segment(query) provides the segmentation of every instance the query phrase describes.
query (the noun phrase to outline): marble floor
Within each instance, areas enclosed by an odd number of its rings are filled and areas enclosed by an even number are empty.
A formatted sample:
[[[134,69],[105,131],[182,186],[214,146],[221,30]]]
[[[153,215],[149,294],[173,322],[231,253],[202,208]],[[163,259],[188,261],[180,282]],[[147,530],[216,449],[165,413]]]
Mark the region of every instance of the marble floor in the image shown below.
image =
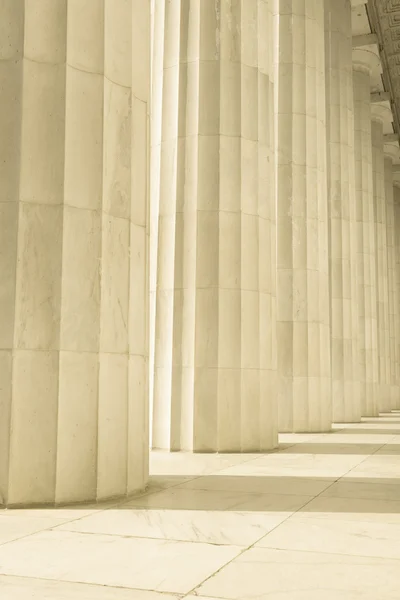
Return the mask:
[[[400,593],[400,412],[394,412],[375,419],[364,419],[361,424],[337,425],[332,434],[300,435],[281,435],[279,451],[264,455],[200,455],[153,453],[151,460],[151,483],[146,493],[126,503],[52,509],[0,510],[0,597],[9,600],[168,600],[176,599],[233,600],[399,600]]]

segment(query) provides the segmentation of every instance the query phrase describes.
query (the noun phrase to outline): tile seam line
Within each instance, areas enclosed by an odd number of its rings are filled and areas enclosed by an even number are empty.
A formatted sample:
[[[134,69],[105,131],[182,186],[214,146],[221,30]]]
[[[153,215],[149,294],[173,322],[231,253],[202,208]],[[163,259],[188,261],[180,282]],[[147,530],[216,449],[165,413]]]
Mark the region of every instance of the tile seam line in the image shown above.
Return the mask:
[[[19,542],[21,540],[29,538],[37,534],[50,531],[56,527],[60,527],[61,523],[55,526],[53,525],[22,536],[12,540],[7,541],[3,543],[0,543],[0,548],[7,545],[15,542]],[[87,517],[96,512],[103,512],[120,505],[116,504],[111,507],[104,508],[99,510],[93,509],[93,512],[88,515],[84,515]],[[85,517],[78,517],[80,518],[66,520],[62,525],[66,525],[72,522],[78,521]],[[66,506],[61,508],[62,509],[71,510],[71,507]],[[75,505],[71,505],[73,509],[77,510]],[[51,510],[57,511],[57,508],[52,508]],[[85,507],[83,505],[82,510],[85,510]],[[4,574],[0,572],[0,576]],[[35,510],[33,509],[26,509],[29,510]]]
[[[93,512],[88,515],[83,516],[68,520],[63,523],[63,525],[67,525],[74,522],[77,522],[83,519],[96,513],[106,512],[107,510],[117,509],[127,502],[121,501],[110,507],[105,508],[98,510],[94,509]],[[54,526],[48,527],[6,542],[0,543],[0,547],[5,546],[5,545],[25,539],[42,532],[50,531],[54,529]],[[173,486],[152,492],[142,495],[146,497],[148,496],[160,493],[181,484],[177,484]],[[202,475],[189,480],[192,481],[196,479],[199,479],[205,475]],[[256,459],[250,459],[243,462],[249,462]],[[218,472],[220,471],[214,471],[210,475]],[[224,470],[225,466],[219,470]],[[61,526],[61,524],[56,526],[57,527]],[[68,509],[68,506],[64,507]],[[159,537],[154,539],[160,539]],[[143,496],[138,496],[139,498]]]
[[[61,525],[58,525],[48,531],[52,532],[72,534],[86,536],[102,536],[120,539],[135,540],[148,540],[162,542],[165,544],[171,543],[171,545],[181,544],[179,543],[188,544],[199,544],[222,548],[229,547],[248,548],[240,544],[232,543],[218,543],[199,539],[195,540],[191,540],[178,538],[170,538],[147,536],[119,534],[115,533],[95,532],[60,529]],[[231,511],[236,513],[241,511]],[[222,512],[229,512],[227,511],[219,511]],[[203,512],[209,512],[208,510]],[[41,531],[36,533],[42,533]]]
[[[229,492],[231,490],[219,490],[221,489],[210,490],[206,488],[180,488],[178,487],[199,479],[212,476],[224,470],[237,465],[232,465],[228,467],[225,467],[207,474],[203,474],[189,479],[185,482],[175,484],[172,486],[158,490],[145,495],[143,496],[148,496],[152,494],[162,492],[174,488],[185,489],[193,491],[199,490],[204,491],[225,491]],[[287,450],[295,446],[306,442],[295,442],[282,449],[277,448],[260,454],[254,458],[248,460],[238,464],[246,464],[259,459],[261,457],[273,454],[283,453]],[[238,492],[250,495],[272,495],[295,496],[308,495],[306,494],[278,494],[275,492],[269,494],[265,494],[261,492]],[[323,481],[330,481],[329,477],[325,478],[317,478]],[[339,429],[336,431],[342,431],[346,428]],[[329,488],[324,488],[324,491]],[[330,435],[329,433],[324,435]],[[223,457],[223,454],[219,455]],[[336,483],[336,479],[335,481],[332,483]]]
[[[400,558],[374,555],[352,554],[341,553],[337,552],[328,552],[321,550],[309,550],[289,548],[279,548],[271,546],[267,546],[263,547],[259,547],[256,549],[265,550],[273,550],[283,552],[294,552],[307,553],[328,555],[339,556],[350,558],[372,559],[376,560],[385,561],[394,561],[398,562],[400,567]]]
[[[219,573],[224,568],[244,554],[248,550],[254,548],[254,546],[262,540],[268,537],[268,535],[277,529],[305,507],[317,498],[324,492],[329,489],[343,477],[352,471],[354,469],[350,469],[349,471],[342,476],[338,478],[334,481],[318,494],[295,511],[283,521],[271,530],[266,534],[245,549],[244,549],[235,557],[228,561],[216,571],[200,583],[187,594],[190,596],[191,594],[198,595],[194,592],[200,587],[207,581]],[[375,452],[368,456],[365,460],[374,454],[386,444],[382,444]],[[363,460],[362,462],[358,464],[362,464]],[[376,557],[379,558],[383,557]]]
[[[146,492],[141,496],[138,496],[138,499],[142,497],[147,497],[152,495],[156,495],[165,491],[176,488],[183,489],[187,489],[193,491],[196,489],[188,488],[178,488],[182,485],[200,479],[204,477],[209,477],[214,475],[226,469],[237,465],[231,465],[227,467],[225,466],[218,470],[192,477],[189,474],[189,478],[187,481],[174,484],[174,485],[152,491]],[[260,453],[260,455],[255,458],[249,458],[249,459],[239,463],[240,464],[246,464],[254,460],[257,460],[259,457],[265,455]],[[224,456],[224,454],[215,453],[212,455]],[[270,453],[276,453],[273,449]],[[201,490],[204,491],[211,491],[209,490]],[[136,500],[133,497],[132,501]],[[222,491],[220,490],[214,490],[217,491]]]
[[[105,588],[111,590],[120,590],[157,593],[161,595],[168,595],[179,600],[185,597],[186,593],[160,591],[155,589],[137,588],[111,585],[69,580],[40,577],[33,577],[25,575],[17,575],[0,573],[0,578],[9,578],[29,580],[59,583],[65,583],[73,586],[78,585],[82,585],[100,588]]]

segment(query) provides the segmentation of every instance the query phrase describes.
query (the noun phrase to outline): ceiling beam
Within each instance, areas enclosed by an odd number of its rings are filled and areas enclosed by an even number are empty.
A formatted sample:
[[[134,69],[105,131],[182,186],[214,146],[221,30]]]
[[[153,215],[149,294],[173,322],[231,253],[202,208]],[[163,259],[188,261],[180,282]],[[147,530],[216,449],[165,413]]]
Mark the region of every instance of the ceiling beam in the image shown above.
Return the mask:
[[[395,142],[399,141],[399,137],[398,134],[394,133],[389,133],[391,134],[385,134],[384,137],[384,143],[388,143]]]
[[[386,101],[390,101],[390,93],[388,92],[377,92],[371,94],[370,99],[371,103],[378,103]]]
[[[374,33],[370,33],[372,34],[369,34],[353,36],[352,41],[353,48],[354,48],[371,45],[376,44],[378,44],[378,36]]]

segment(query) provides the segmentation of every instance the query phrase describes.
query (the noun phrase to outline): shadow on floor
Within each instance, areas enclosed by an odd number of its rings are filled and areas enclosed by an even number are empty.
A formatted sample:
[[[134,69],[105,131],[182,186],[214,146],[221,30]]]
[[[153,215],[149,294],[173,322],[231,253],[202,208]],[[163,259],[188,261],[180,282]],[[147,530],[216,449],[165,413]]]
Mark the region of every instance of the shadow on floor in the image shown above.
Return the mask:
[[[371,429],[364,428],[366,429],[356,428],[347,428],[343,429],[337,429],[333,430],[332,434],[350,434],[352,435],[357,434],[364,435],[362,434],[369,435],[400,435],[400,429],[377,429],[369,428]],[[325,435],[330,435],[329,433]],[[388,423],[389,426],[391,423]],[[380,424],[382,425],[382,421]]]
[[[349,444],[344,443],[330,444],[317,443],[309,442],[304,442],[306,443],[291,445],[290,447],[285,447],[279,450],[280,453],[285,454],[299,454],[322,455],[372,455],[379,450],[379,454],[392,455],[398,455],[400,461],[400,444],[391,444],[389,443],[382,446],[382,443],[370,444],[357,443]]]

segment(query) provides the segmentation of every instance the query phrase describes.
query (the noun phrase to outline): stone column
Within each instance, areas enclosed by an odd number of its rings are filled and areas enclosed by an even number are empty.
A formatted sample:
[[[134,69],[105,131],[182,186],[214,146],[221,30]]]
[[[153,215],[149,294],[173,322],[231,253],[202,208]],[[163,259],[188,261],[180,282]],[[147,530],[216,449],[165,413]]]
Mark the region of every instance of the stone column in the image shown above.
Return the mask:
[[[328,238],[326,144],[324,0],[307,0],[307,2],[277,2],[276,24],[279,30],[279,54],[276,67],[278,75],[277,132],[277,149],[278,261],[277,314],[279,409],[279,431],[308,432],[330,431],[332,419],[330,361]]]
[[[387,246],[386,213],[385,188],[384,157],[383,126],[383,121],[387,112],[391,109],[383,105],[372,105],[372,143],[374,208],[377,287],[378,346],[379,368],[378,401],[380,412],[390,411],[391,407],[390,374],[390,348],[389,325],[389,298],[388,275]]]
[[[400,299],[400,182],[395,180],[393,189],[394,195],[394,221],[395,243],[395,259],[396,287],[395,294],[396,292],[395,300],[397,309],[395,316],[395,337],[396,349],[398,360],[396,367],[396,381],[399,386],[400,384],[400,309],[399,305]],[[400,407],[400,393],[396,399],[394,408],[398,410]]]
[[[172,450],[211,451],[256,451],[270,449],[276,445],[276,303],[275,294],[276,255],[273,136],[272,17],[270,0],[206,1],[178,0],[174,3],[161,0],[156,5],[155,22],[164,22],[163,67],[154,75],[163,79],[163,97],[158,99],[160,114],[160,183],[158,217],[158,245],[155,339],[153,447]]]
[[[0,98],[0,177],[2,181],[0,203],[1,311],[0,496],[4,504],[63,503],[127,495],[145,486],[148,471],[147,362],[147,243],[149,52],[149,3],[138,0],[105,0],[104,5],[96,0],[38,0],[34,2],[7,0],[1,3]]]
[[[338,422],[358,422],[361,418],[359,375],[357,271],[353,266],[357,261],[357,244],[354,151],[354,108],[353,93],[351,4],[350,0],[326,0],[326,65],[327,105],[328,209],[330,220],[330,265],[331,321],[332,399],[333,421]]]
[[[356,190],[357,252],[358,307],[359,319],[358,334],[360,354],[360,387],[361,411],[363,416],[376,416],[379,412],[377,395],[378,375],[377,307],[376,302],[376,277],[373,193],[371,111],[370,94],[371,56],[357,50],[353,55],[353,71],[355,131],[355,174]]]
[[[399,398],[399,357],[397,343],[397,332],[399,308],[398,304],[399,300],[397,293],[396,255],[395,242],[395,218],[394,199],[393,176],[393,160],[397,158],[399,153],[399,149],[398,144],[389,144],[384,146],[385,157],[384,161],[385,177],[386,222],[387,246],[388,280],[389,306],[389,330],[390,352],[390,378],[391,400],[391,408],[396,409]]]

